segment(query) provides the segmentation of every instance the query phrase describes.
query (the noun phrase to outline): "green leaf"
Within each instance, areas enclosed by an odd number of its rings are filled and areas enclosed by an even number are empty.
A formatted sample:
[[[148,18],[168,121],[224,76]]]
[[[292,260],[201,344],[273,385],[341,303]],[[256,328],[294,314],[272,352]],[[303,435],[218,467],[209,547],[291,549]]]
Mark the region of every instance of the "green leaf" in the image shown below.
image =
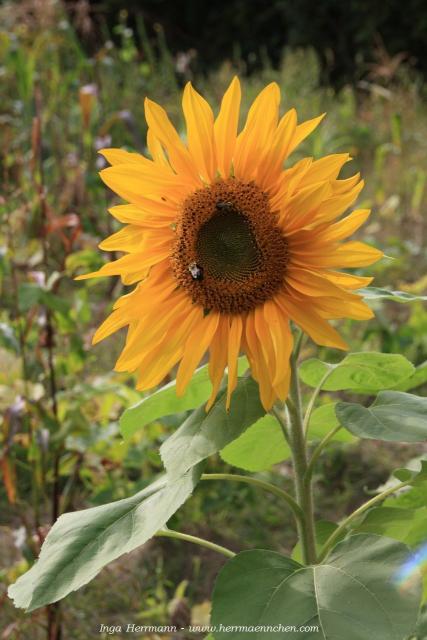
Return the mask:
[[[314,410],[310,418],[308,437],[309,440],[321,440],[334,428],[340,424],[337,418],[335,410],[336,404],[334,402],[319,406]],[[355,437],[344,429],[341,429],[333,436],[332,440],[342,442],[355,442]]]
[[[130,438],[137,430],[162,417],[195,408],[207,400],[211,392],[211,383],[209,379],[208,366],[206,365],[196,371],[183,396],[177,398],[176,391],[176,380],[171,382],[155,392],[124,411],[120,418],[119,424],[122,435],[126,439]],[[241,357],[238,362],[238,373],[243,373],[248,367],[247,358]]]
[[[397,391],[384,391],[379,393],[372,405],[368,407],[353,403],[337,403],[336,412],[339,422],[354,435],[363,438],[402,442],[421,442],[427,440],[427,399]]]
[[[414,509],[396,508],[382,506],[370,510],[365,517],[362,523],[356,526],[355,531],[362,533],[373,533],[390,537],[405,543],[411,547],[417,546],[419,544],[425,542],[427,535],[427,508]]]
[[[266,415],[251,426],[239,437],[228,444],[225,448],[220,451],[221,458],[227,463],[242,469],[250,471],[260,471],[269,469],[274,465],[290,457],[291,453],[280,426],[274,416]]]
[[[383,288],[368,287],[357,290],[357,293],[363,296],[365,300],[369,301],[372,300],[389,300],[400,303],[410,303],[416,301],[423,301],[427,300],[427,296],[421,295],[415,295],[407,292],[390,290]]]
[[[215,640],[259,640],[315,638],[326,640],[402,640],[415,628],[421,596],[421,580],[418,572],[403,591],[396,582],[397,573],[410,556],[409,550],[400,542],[375,535],[357,534],[339,543],[321,566],[306,567],[275,552],[260,550],[244,551],[229,561],[218,575],[213,596],[212,624],[222,628],[214,633]],[[317,627],[317,631],[307,631],[308,626]],[[305,634],[298,630],[301,625],[306,628]],[[257,625],[264,626],[264,630],[255,630]],[[277,631],[277,625],[282,625],[282,633]],[[224,630],[227,626],[235,629]]]
[[[310,359],[303,362],[300,367],[299,374],[304,383],[312,387],[317,387],[328,370],[333,370],[329,377],[321,388],[332,391],[343,390],[360,390],[368,393],[393,387],[413,374],[414,366],[400,354],[385,354],[373,352],[348,354],[339,364],[325,363],[317,359]]]
[[[401,391],[408,391],[427,383],[427,360],[425,362],[416,367],[413,373],[410,377],[396,385],[393,389]]]
[[[165,478],[161,478],[134,496],[111,503],[77,512],[66,513],[59,518],[49,532],[43,545],[39,559],[32,568],[9,587],[8,595],[14,600],[15,606],[24,608],[29,611],[56,601],[64,597],[93,579],[103,567],[123,554],[128,553],[145,542],[164,526],[169,519],[191,494],[200,477],[201,470],[198,466],[174,482],[167,482]]]
[[[221,391],[208,414],[204,405],[200,407],[189,416],[177,431],[170,436],[161,447],[160,452],[165,468],[170,476],[180,476],[197,463],[211,455],[223,449],[228,444],[238,437],[250,426],[266,414],[260,400],[257,383],[250,377],[239,378],[231,400],[230,410],[226,412],[226,390]]]

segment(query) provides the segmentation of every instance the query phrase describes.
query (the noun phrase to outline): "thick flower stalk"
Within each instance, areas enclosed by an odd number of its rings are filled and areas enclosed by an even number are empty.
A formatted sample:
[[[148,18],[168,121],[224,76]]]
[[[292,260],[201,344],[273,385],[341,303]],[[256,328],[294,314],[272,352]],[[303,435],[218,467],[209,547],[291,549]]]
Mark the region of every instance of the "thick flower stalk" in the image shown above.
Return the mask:
[[[104,182],[129,204],[111,207],[110,213],[126,226],[99,244],[103,250],[124,251],[126,255],[81,278],[119,275],[126,285],[137,283],[134,290],[116,301],[113,312],[96,331],[94,343],[127,325],[127,341],[115,367],[119,371],[137,372],[137,389],[149,389],[158,384],[177,363],[177,394],[182,394],[205,353],[209,352],[209,371],[212,387],[208,409],[218,393],[224,371],[228,367],[228,406],[237,381],[237,359],[240,353],[246,353],[253,377],[258,381],[262,403],[268,411],[277,399],[286,400],[290,382],[289,360],[293,346],[291,320],[318,344],[346,350],[348,346],[328,321],[341,318],[368,319],[373,314],[356,291],[372,280],[336,270],[370,265],[383,255],[380,251],[358,241],[342,242],[366,221],[370,210],[360,209],[341,217],[357,198],[363,186],[359,173],[347,179],[338,179],[341,168],[350,159],[348,154],[334,154],[319,159],[305,158],[291,166],[287,161],[290,154],[318,126],[323,116],[298,124],[296,111],[292,108],[279,118],[280,89],[275,82],[267,86],[252,103],[243,129],[239,134],[240,84],[235,77],[225,94],[216,120],[207,101],[188,83],[183,94],[183,109],[187,130],[187,145],[183,142],[162,107],[147,99],[145,105],[148,127],[147,146],[151,159],[116,148],[100,151],[112,166],[100,172]]]

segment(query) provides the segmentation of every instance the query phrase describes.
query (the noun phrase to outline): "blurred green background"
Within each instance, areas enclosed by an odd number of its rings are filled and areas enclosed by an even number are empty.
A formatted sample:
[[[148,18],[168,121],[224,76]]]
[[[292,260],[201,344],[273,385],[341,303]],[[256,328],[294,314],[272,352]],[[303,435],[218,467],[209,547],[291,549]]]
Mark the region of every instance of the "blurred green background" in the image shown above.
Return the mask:
[[[0,4],[0,389],[0,639],[46,639],[50,614],[42,609],[28,616],[11,607],[5,588],[32,564],[50,525],[59,513],[126,497],[151,482],[161,470],[158,446],[185,417],[179,416],[149,425],[125,445],[118,432],[117,420],[123,409],[138,400],[132,377],[111,372],[124,337],[119,334],[92,348],[92,333],[125,289],[116,278],[75,283],[73,276],[94,269],[114,257],[97,250],[98,242],[117,228],[106,209],[118,200],[101,183],[97,172],[104,164],[96,150],[109,145],[145,151],[143,102],[146,95],[165,106],[182,132],[180,93],[185,82],[191,79],[216,109],[227,83],[238,72],[244,88],[243,115],[259,90],[272,79],[281,85],[283,109],[296,106],[300,120],[328,111],[326,120],[293,157],[349,151],[354,159],[347,171],[360,170],[367,183],[358,204],[373,209],[372,221],[361,231],[365,240],[383,249],[388,256],[375,267],[376,285],[418,293],[426,292],[427,62],[427,5],[418,1],[371,3],[364,1],[287,2],[235,1],[226,3],[144,1],[140,3],[32,0]],[[212,553],[169,540],[155,540],[106,568],[93,582],[61,603],[63,640],[99,637],[99,624],[169,624],[208,623],[210,589],[223,560]],[[173,519],[172,527],[222,543],[236,551],[249,547],[266,547],[289,553],[296,541],[290,517],[273,499],[249,487],[206,483]],[[387,479],[391,469],[420,453],[420,447],[392,446],[372,442],[334,446],[322,457],[315,489],[320,517],[339,519]],[[416,365],[427,360],[427,312],[420,302],[410,305],[378,304],[376,318],[367,323],[343,322],[341,328],[354,351],[367,350],[402,353]],[[291,487],[290,466],[285,462],[263,476]],[[210,470],[228,470],[220,459],[211,459]],[[335,360],[338,354],[322,349],[320,356]],[[309,343],[304,355],[317,353]]]

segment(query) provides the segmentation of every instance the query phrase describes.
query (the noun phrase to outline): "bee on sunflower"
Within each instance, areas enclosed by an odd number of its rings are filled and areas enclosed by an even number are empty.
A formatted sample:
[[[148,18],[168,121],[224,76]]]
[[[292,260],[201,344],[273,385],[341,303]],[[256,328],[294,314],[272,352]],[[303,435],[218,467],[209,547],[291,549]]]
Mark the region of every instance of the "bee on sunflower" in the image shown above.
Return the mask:
[[[151,158],[114,148],[100,151],[111,165],[99,173],[104,182],[129,204],[113,206],[109,213],[126,226],[99,244],[106,251],[123,251],[126,255],[79,279],[119,274],[126,285],[137,283],[135,289],[117,300],[112,313],[96,331],[93,343],[128,325],[126,343],[114,369],[137,373],[137,389],[154,388],[178,362],[176,389],[182,395],[202,357],[209,351],[209,373],[213,389],[206,409],[215,401],[226,366],[228,370],[227,407],[237,382],[237,358],[242,351],[247,356],[254,379],[258,382],[263,406],[268,411],[277,399],[286,400],[291,376],[289,361],[293,346],[290,320],[319,344],[346,350],[348,346],[328,321],[341,318],[368,319],[373,313],[356,291],[373,280],[335,270],[371,265],[383,255],[379,250],[357,241],[342,242],[365,222],[371,211],[361,208],[342,218],[342,214],[354,203],[363,186],[359,173],[347,179],[338,179],[341,168],[350,158],[348,154],[333,154],[320,159],[306,158],[285,168],[287,157],[318,126],[324,115],[298,124],[296,111],[292,108],[279,118],[280,89],[276,83],[268,84],[253,102],[242,131],[238,133],[241,92],[239,80],[234,78],[224,95],[216,120],[207,101],[188,82],[183,94],[183,109],[187,131],[187,144],[181,139],[162,107],[146,98],[147,146]]]

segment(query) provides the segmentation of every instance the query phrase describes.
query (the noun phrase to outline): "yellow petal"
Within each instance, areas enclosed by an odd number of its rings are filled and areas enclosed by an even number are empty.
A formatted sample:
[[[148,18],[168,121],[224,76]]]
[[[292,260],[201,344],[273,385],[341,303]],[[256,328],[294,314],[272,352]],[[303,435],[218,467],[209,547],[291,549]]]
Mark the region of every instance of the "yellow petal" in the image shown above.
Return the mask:
[[[216,147],[218,170],[225,179],[230,175],[231,163],[235,147],[239,115],[241,96],[241,92],[239,79],[235,76],[229,86],[223,97],[219,113],[214,124],[214,132]]]
[[[249,111],[245,126],[237,139],[235,153],[233,161],[234,171],[237,178],[245,180],[251,179],[258,166],[260,155],[264,155],[272,140],[274,132],[277,126],[280,97],[280,89],[276,83],[272,83],[263,89],[254,101]]]
[[[200,184],[200,180],[197,169],[189,152],[168,117],[165,111],[161,106],[146,98],[145,103],[145,112],[147,123],[152,132],[165,148],[167,152],[169,160],[176,172],[191,179],[194,184]]]
[[[153,203],[154,205],[158,205],[159,209],[157,211],[155,206],[147,210],[147,208],[131,204],[117,205],[107,209],[113,217],[123,223],[131,224],[146,227],[160,227],[169,226],[176,218],[178,214],[176,206],[167,204]]]
[[[130,322],[128,315],[120,310],[116,310],[106,318],[100,326],[99,326],[92,339],[92,344],[94,345],[120,329],[125,326]]]
[[[356,297],[352,300],[322,297],[315,300],[316,309],[322,316],[335,319],[344,318],[348,318],[356,320],[368,320],[375,316],[372,310],[360,297]]]
[[[146,196],[152,194],[159,197],[165,196],[170,200],[177,202],[181,201],[191,190],[191,186],[187,183],[181,182],[177,176],[169,173],[164,169],[153,163],[148,167],[134,163],[132,164],[122,164],[110,167],[105,169],[100,172],[100,176],[105,183],[122,198],[136,205],[143,206],[146,202]]]
[[[189,81],[184,89],[182,105],[187,127],[187,135],[189,151],[200,173],[206,181],[211,182],[215,176],[216,170],[216,161],[213,129],[214,119],[212,109],[205,99],[193,88]]]
[[[290,144],[288,153],[290,154],[300,143],[314,131],[323,119],[327,113],[324,113],[319,116],[315,118],[306,121],[297,126],[294,135]]]
[[[186,342],[184,354],[177,373],[176,384],[176,392],[178,396],[182,395],[202,357],[207,350],[216,331],[218,326],[220,313],[210,312],[207,316],[203,317]]]
[[[155,135],[152,130],[153,129],[148,128],[147,133],[147,146],[150,154],[154,162],[160,165],[165,167],[170,168],[169,163],[159,139]]]
[[[299,292],[310,297],[333,296],[350,298],[351,296],[358,297],[345,291],[328,279],[311,270],[291,266],[287,269],[286,282]]]
[[[230,328],[228,335],[228,382],[227,393],[226,408],[228,412],[230,406],[231,396],[237,384],[237,361],[240,349],[243,327],[242,316],[236,315],[231,318]]]
[[[212,340],[209,350],[210,350],[209,365],[209,374],[212,385],[212,391],[206,406],[206,411],[209,411],[213,404],[217,396],[227,362],[228,344],[229,320],[228,316],[220,318],[218,328]]]
[[[257,182],[261,187],[271,191],[277,183],[278,176],[282,168],[283,163],[287,156],[290,143],[296,129],[297,117],[295,109],[291,109],[281,119],[274,135],[272,145],[260,163],[257,175]]]
[[[323,180],[336,178],[344,164],[350,160],[350,156],[347,152],[342,154],[332,154],[324,157],[313,162],[310,168],[305,175],[305,179],[314,182],[319,182]]]
[[[135,225],[126,225],[125,227],[105,239],[97,245],[103,250],[108,251],[115,251],[136,252],[143,242],[145,230]]]
[[[321,274],[339,286],[350,289],[357,289],[369,286],[374,278],[372,277],[368,277],[358,276],[351,274],[344,273],[332,271],[325,271]]]
[[[290,355],[293,347],[293,339],[289,324],[288,316],[284,314],[281,308],[273,300],[269,300],[264,305],[263,310],[265,321],[271,336],[273,347],[275,352],[276,370],[273,379],[273,386],[279,385],[287,376],[287,368],[286,364],[289,360]]]
[[[112,165],[123,164],[133,164],[131,163],[139,164],[143,166],[150,166],[151,161],[140,154],[135,152],[129,152],[125,150],[116,148],[106,148],[98,151],[99,154],[103,155],[108,162]]]
[[[304,220],[302,224],[309,224],[313,222],[321,222],[322,223],[330,221],[341,215],[345,211],[354,203],[364,186],[364,181],[362,180],[348,191],[341,195],[334,195],[323,202],[316,213],[315,220]]]
[[[332,181],[331,186],[335,196],[336,195],[343,194],[348,192],[355,186],[359,183],[360,179],[360,171],[347,179],[343,179]]]
[[[317,267],[329,268],[337,267],[342,268],[367,266],[377,261],[383,256],[383,252],[364,243],[354,241],[345,243],[340,245],[326,254],[321,254],[305,255],[302,259],[295,257],[293,262],[300,262],[307,265],[311,265]]]
[[[275,398],[275,393],[271,382],[269,370],[263,354],[257,333],[255,329],[255,315],[253,311],[247,315],[245,323],[245,337],[247,345],[247,351],[248,359],[251,365],[252,376],[258,381],[261,403],[267,412],[273,405]]]
[[[133,273],[149,267],[169,257],[171,252],[171,242],[168,240],[158,245],[151,247],[143,252],[129,254],[104,265],[97,271],[78,276],[74,280],[81,280],[96,277],[101,277],[115,275],[120,275],[128,273]]]
[[[304,302],[294,300],[292,301],[284,296],[281,296],[277,298],[279,304],[294,322],[313,339],[313,341],[320,345],[347,350],[349,347],[334,328]]]
[[[333,242],[341,240],[351,235],[361,226],[362,226],[369,216],[371,212],[369,209],[361,209],[355,211],[340,221],[328,226],[325,230],[319,233],[318,237],[323,241]]]
[[[299,191],[293,196],[289,200],[285,205],[280,217],[281,223],[286,235],[301,228],[305,222],[308,225],[308,221],[313,219],[325,199],[330,193],[330,187],[329,182],[325,181],[317,184],[307,186]]]
[[[133,371],[139,367],[141,361],[147,352],[151,351],[152,347],[160,343],[164,335],[169,331],[171,326],[178,317],[183,319],[188,311],[189,301],[182,296],[180,296],[178,292],[174,292],[168,299],[162,301],[162,314],[159,315],[157,306],[150,305],[148,311],[142,319],[137,322],[137,329],[128,338],[125,346],[115,366],[115,371]]]
[[[195,307],[191,308],[191,303],[189,309],[183,317],[179,316],[174,320],[169,329],[165,334],[161,342],[154,344],[151,350],[145,354],[140,364],[138,371],[138,378],[137,389],[149,389],[158,384],[163,380],[170,370],[182,357],[185,351],[185,346],[187,342],[200,322],[202,315],[202,309]]]

